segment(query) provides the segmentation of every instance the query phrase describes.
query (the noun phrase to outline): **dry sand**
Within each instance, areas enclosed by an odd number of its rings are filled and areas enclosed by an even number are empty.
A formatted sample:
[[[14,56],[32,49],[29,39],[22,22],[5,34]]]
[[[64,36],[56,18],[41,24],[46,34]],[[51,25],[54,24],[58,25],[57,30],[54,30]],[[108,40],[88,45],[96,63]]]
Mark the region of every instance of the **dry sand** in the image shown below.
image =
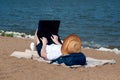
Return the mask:
[[[114,53],[109,52],[97,51],[93,49],[83,49],[83,51],[85,54],[87,56],[99,59],[114,59],[116,60],[116,64],[107,64],[103,66],[100,66],[92,68],[81,68],[83,67],[75,68],[71,69],[71,68],[60,66],[50,64],[29,59],[19,59],[14,57],[10,57],[10,54],[15,51],[25,51],[25,49],[29,49],[29,44],[33,41],[30,39],[12,38],[8,37],[4,37],[0,36],[0,80],[120,80],[120,55],[118,55]]]

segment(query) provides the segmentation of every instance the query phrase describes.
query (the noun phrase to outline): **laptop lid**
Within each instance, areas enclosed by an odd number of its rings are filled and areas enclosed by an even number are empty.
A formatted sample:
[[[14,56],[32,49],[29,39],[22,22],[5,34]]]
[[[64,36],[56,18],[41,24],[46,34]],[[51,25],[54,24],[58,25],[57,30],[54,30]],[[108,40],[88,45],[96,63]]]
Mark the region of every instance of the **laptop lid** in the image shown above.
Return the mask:
[[[48,44],[54,43],[53,42],[50,37],[52,36],[52,34],[59,36],[58,33],[60,24],[60,20],[40,20],[38,26],[38,30],[37,35],[39,39],[43,37],[46,37],[48,41]],[[59,39],[60,39],[60,38],[59,37]]]

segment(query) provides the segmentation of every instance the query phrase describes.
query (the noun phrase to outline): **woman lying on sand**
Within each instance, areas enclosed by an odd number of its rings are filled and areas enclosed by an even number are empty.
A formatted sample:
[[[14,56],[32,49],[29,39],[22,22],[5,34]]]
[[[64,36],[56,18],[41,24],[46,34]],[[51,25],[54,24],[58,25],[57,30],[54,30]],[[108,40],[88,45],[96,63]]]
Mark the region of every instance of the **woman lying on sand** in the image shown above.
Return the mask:
[[[44,37],[43,37],[39,39],[43,42],[41,44],[37,36],[37,31],[36,31],[34,39],[34,44],[36,45],[36,49],[40,57],[41,57],[47,60],[55,60],[61,56],[69,55],[72,56],[68,58],[71,60],[72,58],[73,64],[79,65],[80,64],[85,65],[86,63],[86,58],[84,54],[82,53],[81,52],[81,45],[82,47],[81,39],[79,38],[80,37],[74,34],[71,34],[69,35],[64,39],[62,45],[58,40],[58,36],[56,35],[52,35],[51,38],[52,39],[54,43],[49,45],[47,45],[47,41],[48,42],[46,38]],[[69,61],[68,59],[67,61]]]

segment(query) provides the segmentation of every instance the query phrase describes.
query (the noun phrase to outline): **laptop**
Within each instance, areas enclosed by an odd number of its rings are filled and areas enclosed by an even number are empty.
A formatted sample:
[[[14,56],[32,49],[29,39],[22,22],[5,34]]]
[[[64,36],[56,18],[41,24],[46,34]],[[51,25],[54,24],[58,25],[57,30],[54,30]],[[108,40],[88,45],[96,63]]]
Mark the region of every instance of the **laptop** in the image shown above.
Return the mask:
[[[58,37],[59,42],[61,43],[61,41],[59,37],[58,33],[60,24],[60,20],[39,20],[38,28],[37,35],[40,41],[41,42],[40,38],[45,37],[46,37],[48,41],[48,45],[52,44],[53,43],[54,43],[51,38],[52,34],[55,35],[57,35]]]

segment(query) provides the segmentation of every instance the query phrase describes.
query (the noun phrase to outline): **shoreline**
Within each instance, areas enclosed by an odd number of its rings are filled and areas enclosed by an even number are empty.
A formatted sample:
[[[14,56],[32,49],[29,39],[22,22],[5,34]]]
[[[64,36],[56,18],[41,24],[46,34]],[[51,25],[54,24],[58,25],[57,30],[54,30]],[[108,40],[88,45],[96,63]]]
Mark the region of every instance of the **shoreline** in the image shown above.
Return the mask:
[[[33,39],[34,37],[33,35],[27,34],[26,33],[14,32],[13,31],[3,31],[3,30],[0,30],[0,36],[6,36],[6,37],[26,38],[27,39],[29,38],[29,39]],[[115,54],[120,54],[120,51],[119,48],[114,47],[114,48],[111,48],[111,47],[103,47],[102,46],[98,48],[96,50],[100,50],[100,51],[109,51],[109,52],[114,52]],[[89,49],[92,49],[92,48],[89,47],[84,47],[84,48],[89,48]],[[86,42],[82,42],[86,44]],[[89,44],[89,43],[88,44]],[[94,48],[93,49],[94,49]]]
[[[48,79],[55,80],[75,80],[120,80],[120,76],[118,76],[120,73],[120,57],[119,53],[118,55],[112,52],[105,51],[101,51],[93,49],[87,49],[83,48],[82,51],[85,55],[91,57],[99,59],[114,59],[116,60],[116,64],[108,64],[101,66],[99,66],[91,68],[83,68],[81,67],[73,69],[61,66],[53,65],[42,62],[39,62],[34,60],[28,59],[23,59],[25,58],[20,59],[13,57],[10,56],[12,52],[17,51],[25,51],[25,49],[30,49],[29,47],[30,43],[34,40],[30,39],[22,38],[18,38],[6,37],[0,36],[0,46],[1,44],[0,53],[0,80],[39,80],[37,79],[44,80],[50,80]]]

